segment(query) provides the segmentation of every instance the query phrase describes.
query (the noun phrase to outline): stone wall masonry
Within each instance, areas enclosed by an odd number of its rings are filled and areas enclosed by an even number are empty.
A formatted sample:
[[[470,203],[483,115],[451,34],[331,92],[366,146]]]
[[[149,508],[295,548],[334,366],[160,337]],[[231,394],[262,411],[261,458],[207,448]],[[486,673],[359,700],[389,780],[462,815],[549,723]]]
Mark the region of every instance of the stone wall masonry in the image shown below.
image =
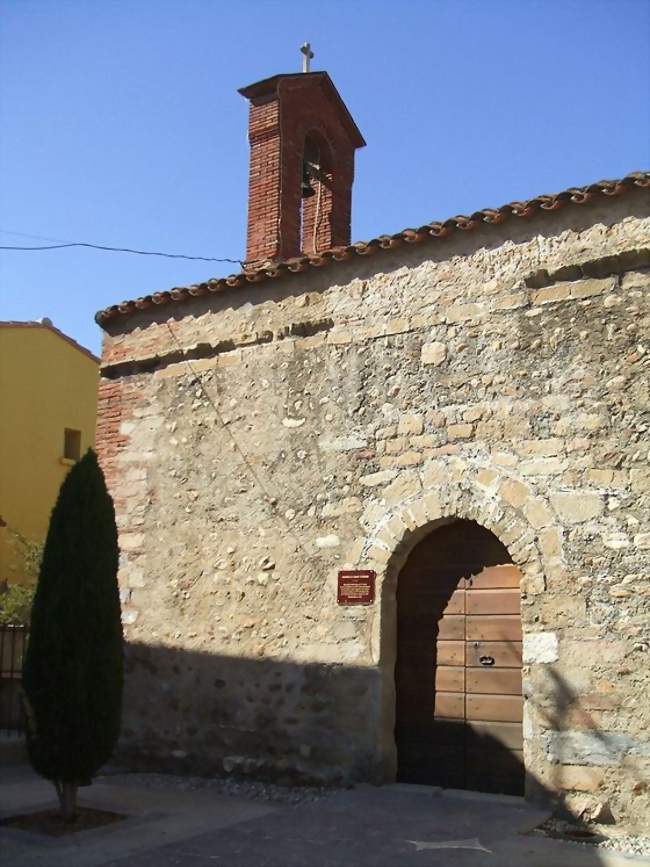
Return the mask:
[[[395,586],[409,549],[435,525],[454,516],[474,519],[497,534],[523,572],[525,758],[531,796],[542,787],[606,801],[618,822],[649,828],[650,647],[648,409],[648,268],[529,289],[525,276],[649,245],[650,221],[637,204],[631,216],[620,201],[607,212],[582,210],[579,219],[548,215],[535,226],[488,242],[481,236],[454,241],[446,259],[409,251],[388,270],[376,263],[289,278],[236,299],[227,296],[137,317],[106,335],[98,444],[118,511],[125,629],[129,644],[123,753],[133,759],[215,772],[255,772],[275,777],[380,780],[394,775]],[[336,605],[336,571],[352,567],[376,569],[379,601],[366,609]],[[214,347],[228,340],[231,347],[202,357],[167,356],[203,343]],[[122,375],[117,367],[141,359],[158,359],[145,371]],[[301,337],[292,324],[328,321],[328,327]],[[240,336],[268,333],[272,339],[246,341]]]

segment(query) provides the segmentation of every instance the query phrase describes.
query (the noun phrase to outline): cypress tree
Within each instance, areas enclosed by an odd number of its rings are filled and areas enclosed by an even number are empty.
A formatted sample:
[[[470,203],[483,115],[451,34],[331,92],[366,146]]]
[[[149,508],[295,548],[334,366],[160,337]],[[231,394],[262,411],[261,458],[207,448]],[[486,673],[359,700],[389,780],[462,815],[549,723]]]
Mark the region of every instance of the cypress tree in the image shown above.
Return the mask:
[[[122,662],[122,631],[117,581],[118,547],[114,510],[96,454],[91,449],[71,468],[62,485],[50,519],[32,611],[30,635],[24,664],[23,681],[27,719],[27,745],[30,762],[37,773],[54,783],[65,820],[75,818],[78,786],[88,784],[101,766],[110,758],[119,734],[123,675]]]

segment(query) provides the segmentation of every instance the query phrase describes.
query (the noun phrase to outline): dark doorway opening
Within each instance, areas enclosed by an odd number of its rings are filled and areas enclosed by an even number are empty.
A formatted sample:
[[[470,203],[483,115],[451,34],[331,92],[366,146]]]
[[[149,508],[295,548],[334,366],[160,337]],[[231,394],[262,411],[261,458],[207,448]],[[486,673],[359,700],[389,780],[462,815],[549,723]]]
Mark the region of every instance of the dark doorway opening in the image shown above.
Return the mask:
[[[489,792],[523,794],[521,656],[520,573],[503,545],[491,532],[473,521],[459,519],[437,528],[414,548],[399,576],[397,590],[396,737],[399,781]]]

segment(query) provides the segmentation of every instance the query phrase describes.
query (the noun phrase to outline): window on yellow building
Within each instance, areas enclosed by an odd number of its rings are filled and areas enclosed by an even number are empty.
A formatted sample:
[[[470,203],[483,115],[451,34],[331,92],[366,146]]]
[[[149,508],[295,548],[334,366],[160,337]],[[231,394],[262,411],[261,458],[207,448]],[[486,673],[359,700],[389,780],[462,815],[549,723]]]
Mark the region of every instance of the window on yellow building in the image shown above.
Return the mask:
[[[81,448],[81,433],[79,430],[69,429],[65,428],[64,431],[64,458],[71,460],[79,460]]]

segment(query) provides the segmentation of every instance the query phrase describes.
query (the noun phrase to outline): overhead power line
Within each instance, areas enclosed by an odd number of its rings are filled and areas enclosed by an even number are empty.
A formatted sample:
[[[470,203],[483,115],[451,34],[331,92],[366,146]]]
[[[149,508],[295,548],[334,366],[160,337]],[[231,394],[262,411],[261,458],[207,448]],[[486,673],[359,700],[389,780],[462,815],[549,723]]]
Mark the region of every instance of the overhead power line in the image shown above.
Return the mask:
[[[86,242],[62,242],[54,244],[34,246],[0,245],[0,250],[15,251],[45,251],[69,248],[84,248],[108,252],[115,252],[146,256],[153,256],[174,259],[237,264],[243,267],[243,263],[240,259],[188,255],[155,251],[148,251],[124,247],[116,247]],[[6,234],[22,235],[26,237],[37,237],[24,234],[0,230]]]

